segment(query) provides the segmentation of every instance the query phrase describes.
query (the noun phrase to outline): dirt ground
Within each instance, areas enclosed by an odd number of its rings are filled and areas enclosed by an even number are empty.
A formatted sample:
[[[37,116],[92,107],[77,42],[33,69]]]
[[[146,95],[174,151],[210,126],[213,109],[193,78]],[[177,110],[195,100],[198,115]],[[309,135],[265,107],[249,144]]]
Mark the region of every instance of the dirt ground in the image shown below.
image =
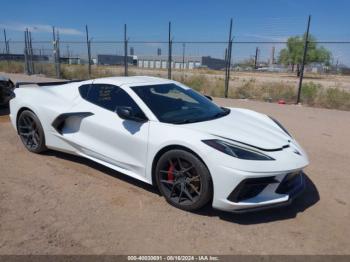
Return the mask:
[[[299,82],[299,77],[292,73],[260,72],[253,72],[231,71],[231,76],[230,87],[240,87],[248,81],[253,81],[262,84],[280,83],[297,86]],[[319,84],[326,88],[333,88],[337,87],[346,90],[350,90],[350,76],[319,74],[305,73],[303,83],[308,83],[312,82],[316,84]],[[173,76],[179,79],[184,75],[189,76],[197,75],[204,76],[209,79],[214,78],[219,78],[224,79],[224,71],[207,70],[203,69],[204,70],[196,70],[184,72],[180,70],[173,70],[172,72]],[[131,72],[136,75],[153,75],[167,78],[167,70],[136,68],[130,68]],[[119,68],[118,74],[123,74],[123,68]],[[108,67],[111,71],[116,70],[115,67]]]
[[[14,130],[8,121],[7,110],[0,110],[0,175],[0,254],[350,254],[350,130],[350,112],[312,108],[290,105],[281,105],[258,102],[224,99],[215,99],[220,105],[249,108],[268,114],[278,119],[288,128],[309,154],[311,164],[305,171],[308,178],[306,192],[289,207],[247,214],[233,214],[214,210],[208,206],[199,212],[191,213],[182,211],[168,205],[155,189],[95,163],[81,158],[51,151],[42,155],[32,154],[25,150]]]

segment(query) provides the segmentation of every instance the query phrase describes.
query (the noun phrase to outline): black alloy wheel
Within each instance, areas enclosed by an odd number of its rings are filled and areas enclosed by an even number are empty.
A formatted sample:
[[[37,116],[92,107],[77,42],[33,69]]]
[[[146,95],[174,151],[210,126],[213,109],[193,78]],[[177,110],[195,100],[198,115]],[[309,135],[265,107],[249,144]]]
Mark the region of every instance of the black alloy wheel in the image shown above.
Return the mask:
[[[208,169],[201,160],[191,153],[183,150],[172,150],[165,153],[158,161],[156,169],[156,178],[158,187],[162,194],[170,204],[181,209],[191,211],[201,208],[211,199],[212,193],[211,178]]]
[[[32,112],[28,110],[24,110],[20,115],[17,122],[17,127],[18,133],[25,147],[31,152],[36,153],[40,153],[46,150],[45,142],[45,138],[44,134],[43,129],[37,116]]]

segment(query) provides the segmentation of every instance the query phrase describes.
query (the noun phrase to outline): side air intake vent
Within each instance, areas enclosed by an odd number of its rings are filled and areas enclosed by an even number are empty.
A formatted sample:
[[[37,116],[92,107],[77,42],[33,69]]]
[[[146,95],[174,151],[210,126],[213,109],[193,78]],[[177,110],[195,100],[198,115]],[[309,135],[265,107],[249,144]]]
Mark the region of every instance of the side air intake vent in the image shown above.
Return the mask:
[[[75,119],[78,123],[80,125],[81,120],[86,117],[93,115],[93,113],[89,112],[75,112],[71,113],[64,113],[58,116],[52,123],[52,125],[58,133],[63,134],[63,130],[69,120],[71,120]]]

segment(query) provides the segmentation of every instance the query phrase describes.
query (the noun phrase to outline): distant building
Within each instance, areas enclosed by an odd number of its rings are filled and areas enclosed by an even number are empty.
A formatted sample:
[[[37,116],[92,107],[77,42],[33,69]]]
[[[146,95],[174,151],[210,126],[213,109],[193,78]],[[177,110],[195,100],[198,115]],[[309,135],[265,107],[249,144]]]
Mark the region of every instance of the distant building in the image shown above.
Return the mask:
[[[213,58],[209,56],[203,57],[188,56],[184,57],[180,56],[172,56],[172,63],[171,67],[175,69],[190,69],[199,68],[203,67],[216,70],[220,70],[225,68],[225,61],[222,59]],[[168,56],[156,55],[158,56],[137,56],[137,66],[141,68],[160,69],[164,69],[168,68]]]
[[[336,73],[340,73],[344,75],[350,75],[350,67],[346,66],[347,65],[339,64],[341,65],[336,65],[334,66],[334,70]]]
[[[210,69],[219,70],[221,70],[225,68],[226,64],[225,60],[221,59],[213,58],[209,56],[204,56],[206,57],[202,57],[202,67],[206,67]]]
[[[0,54],[0,62],[1,60],[14,61],[24,61],[24,54]],[[33,55],[33,61],[48,61],[49,59],[49,57],[44,55]]]
[[[108,55],[105,54],[101,55],[97,55],[97,64],[100,65],[124,65],[124,56],[118,55]],[[127,58],[128,64],[133,64],[133,58],[132,56],[128,56]]]
[[[76,64],[81,64],[81,61],[79,57],[60,57],[60,63],[69,64],[73,64],[78,65]]]
[[[315,62],[314,62],[312,63],[311,63],[305,66],[305,70],[306,72],[317,73],[323,73],[328,71],[329,69],[330,68],[323,63]]]

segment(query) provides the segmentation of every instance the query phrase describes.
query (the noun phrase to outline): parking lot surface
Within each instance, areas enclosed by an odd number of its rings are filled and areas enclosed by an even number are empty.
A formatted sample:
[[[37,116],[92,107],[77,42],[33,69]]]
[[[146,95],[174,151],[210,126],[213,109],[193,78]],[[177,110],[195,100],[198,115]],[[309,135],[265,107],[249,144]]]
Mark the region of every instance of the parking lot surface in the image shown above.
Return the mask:
[[[39,155],[33,154],[26,151],[8,120],[8,110],[0,109],[0,254],[350,254],[350,112],[305,107],[293,105],[281,105],[241,100],[215,99],[219,105],[249,108],[272,116],[280,120],[306,150],[309,156],[311,164],[305,171],[307,178],[307,191],[290,206],[271,210],[244,214],[235,214],[217,211],[208,206],[196,213],[181,211],[167,204],[154,188],[88,160],[78,157],[52,151]]]

